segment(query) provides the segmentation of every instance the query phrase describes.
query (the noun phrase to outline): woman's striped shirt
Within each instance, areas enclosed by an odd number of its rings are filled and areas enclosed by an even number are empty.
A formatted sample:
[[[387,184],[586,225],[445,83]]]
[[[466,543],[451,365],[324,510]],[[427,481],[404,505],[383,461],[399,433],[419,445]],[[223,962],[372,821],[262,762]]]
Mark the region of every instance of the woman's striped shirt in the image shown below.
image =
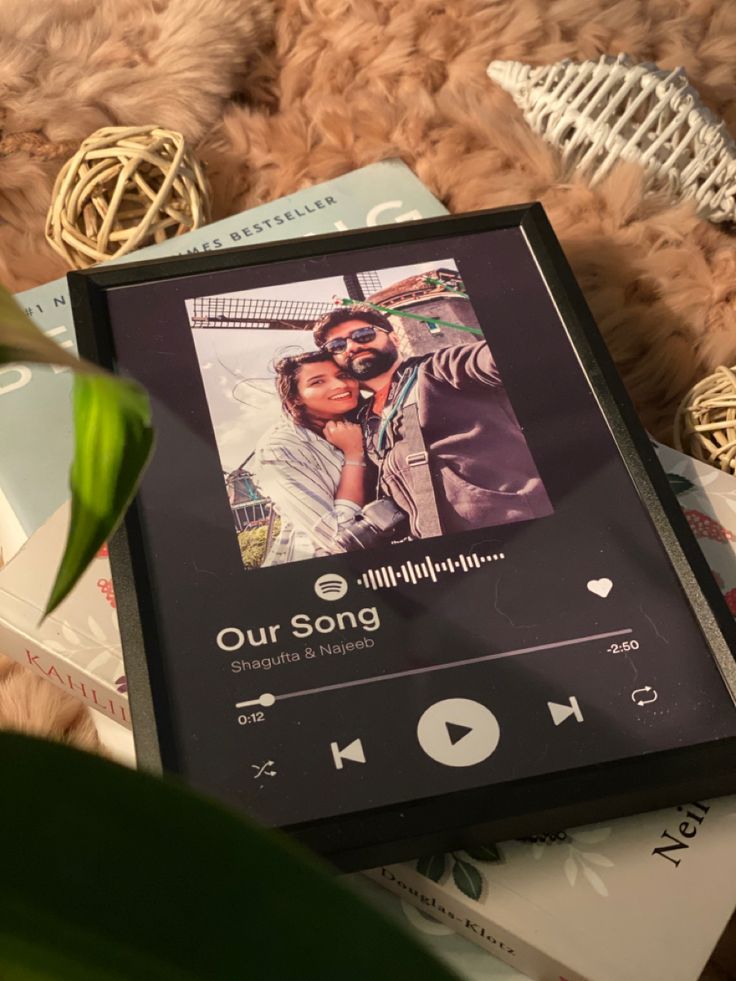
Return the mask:
[[[280,535],[272,544],[264,561],[263,566],[271,566],[344,551],[335,540],[340,527],[360,512],[360,507],[352,501],[335,499],[344,461],[343,453],[316,433],[302,427],[289,418],[284,418],[261,438],[256,447],[253,465],[253,475],[262,493],[270,498],[281,519]]]

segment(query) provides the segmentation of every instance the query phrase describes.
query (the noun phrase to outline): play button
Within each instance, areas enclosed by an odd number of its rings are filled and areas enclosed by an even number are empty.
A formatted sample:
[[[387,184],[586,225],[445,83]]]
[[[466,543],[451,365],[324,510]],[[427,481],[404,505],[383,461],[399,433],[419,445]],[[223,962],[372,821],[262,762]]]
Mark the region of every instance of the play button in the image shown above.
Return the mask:
[[[422,715],[417,726],[417,735],[420,746],[428,756],[437,762],[447,766],[460,767],[475,765],[488,758],[496,750],[500,736],[500,730],[495,716],[482,704],[468,699],[454,698],[438,702],[429,707]]]
[[[447,722],[446,726],[450,742],[453,746],[460,741],[460,740],[473,731],[472,728]]]

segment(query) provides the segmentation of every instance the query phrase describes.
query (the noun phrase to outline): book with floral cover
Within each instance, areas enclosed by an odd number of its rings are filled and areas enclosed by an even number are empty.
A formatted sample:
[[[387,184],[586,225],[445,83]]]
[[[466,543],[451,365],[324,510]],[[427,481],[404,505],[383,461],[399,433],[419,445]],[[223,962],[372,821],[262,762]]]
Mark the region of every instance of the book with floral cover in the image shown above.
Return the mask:
[[[68,522],[68,505],[65,504],[33,535],[0,573],[0,650],[56,686],[74,695],[86,704],[126,728],[130,728],[127,688],[110,568],[106,546],[99,551],[73,591],[52,614],[41,621],[42,614],[55,572],[55,564],[63,549]]]
[[[441,855],[372,870],[368,875],[401,898],[443,922],[535,981],[683,981],[696,981],[734,909],[736,858],[733,830],[736,825],[736,797],[697,802],[568,831],[503,843],[483,856],[477,850]]]

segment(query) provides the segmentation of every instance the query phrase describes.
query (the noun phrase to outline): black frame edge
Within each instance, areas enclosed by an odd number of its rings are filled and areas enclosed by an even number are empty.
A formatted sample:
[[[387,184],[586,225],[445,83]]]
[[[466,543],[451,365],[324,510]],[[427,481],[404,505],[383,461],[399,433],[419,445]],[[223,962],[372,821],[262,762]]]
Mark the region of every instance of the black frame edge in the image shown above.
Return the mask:
[[[705,635],[729,693],[736,704],[736,625],[703,554],[671,488],[648,435],[644,429],[585,298],[542,206],[538,204],[530,208],[521,226],[542,275],[609,425],[625,466],[653,521],[657,534],[671,561],[696,618]]]
[[[123,520],[107,544],[115,591],[116,611],[124,655],[124,663],[137,766],[159,775],[164,772],[161,745],[153,698],[154,681],[146,655],[146,646],[153,641],[153,611],[147,600],[151,586],[145,563],[140,526],[134,499]],[[100,365],[114,365],[115,361],[109,333],[102,337],[94,323],[108,323],[105,289],[95,278],[79,270],[66,274],[80,355]],[[159,683],[160,692],[165,699],[165,686]],[[148,620],[148,628],[144,629],[144,620]]]
[[[541,204],[531,204],[403,224],[230,249],[211,253],[96,268],[67,274],[80,349],[89,358],[115,363],[111,347],[95,330],[95,320],[110,329],[105,296],[107,290],[146,282],[238,268],[302,256],[351,251],[483,231],[521,228],[578,354],[586,353],[583,369],[609,421],[618,449],[635,485],[652,515],[657,532],[687,593],[695,586],[697,603],[690,602],[731,693],[736,698],[736,662],[728,644],[736,651],[736,626],[672,492]],[[551,831],[568,824],[574,806],[576,824],[609,818],[612,808],[621,815],[682,802],[686,771],[702,767],[704,771],[686,782],[698,784],[698,795],[712,796],[723,775],[736,771],[736,738],[685,748],[522,781],[509,788],[510,796],[503,814],[490,821],[475,821],[465,835],[458,835],[453,824],[452,837],[434,832],[411,834],[398,805],[284,829],[346,871],[385,861],[377,858],[379,847],[386,855],[385,839],[376,840],[376,831],[392,821],[397,842],[391,862],[411,857],[406,849],[431,851],[469,844],[468,839],[503,840],[513,822],[516,834],[538,832],[545,823]],[[165,690],[150,673],[145,655],[146,645],[156,642],[144,593],[151,585],[143,556],[141,527],[134,505],[110,544],[111,562],[121,585],[118,603],[132,699],[137,705],[134,716],[139,763],[162,771],[162,750],[168,761],[174,759],[174,747],[162,745],[153,707],[154,697],[165,698]],[[450,816],[463,801],[471,815],[487,801],[487,787],[407,803],[407,816],[428,810]],[[346,834],[332,834],[324,826],[342,821]],[[369,843],[357,847],[353,835],[360,835]],[[654,790],[647,786],[649,775],[657,781]],[[696,572],[688,578],[688,562]],[[539,810],[540,796],[548,803]]]

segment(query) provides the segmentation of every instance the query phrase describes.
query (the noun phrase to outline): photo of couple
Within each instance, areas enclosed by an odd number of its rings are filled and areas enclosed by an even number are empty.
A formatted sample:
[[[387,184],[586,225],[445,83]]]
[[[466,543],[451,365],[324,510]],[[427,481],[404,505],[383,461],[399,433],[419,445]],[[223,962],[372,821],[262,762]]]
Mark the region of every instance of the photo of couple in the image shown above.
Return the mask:
[[[538,518],[552,513],[551,505],[453,260],[425,264],[186,301],[244,563],[250,569]]]

